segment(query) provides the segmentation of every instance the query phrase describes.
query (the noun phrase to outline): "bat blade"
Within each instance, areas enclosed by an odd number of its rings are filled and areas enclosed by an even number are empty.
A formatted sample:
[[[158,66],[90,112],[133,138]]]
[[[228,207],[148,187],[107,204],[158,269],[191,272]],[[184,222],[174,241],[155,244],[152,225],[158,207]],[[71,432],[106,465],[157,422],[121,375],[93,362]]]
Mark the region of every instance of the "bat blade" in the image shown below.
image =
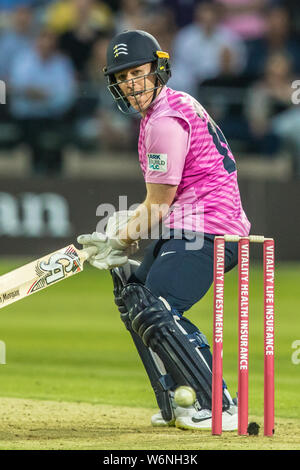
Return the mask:
[[[98,250],[94,247],[89,247],[83,250],[79,250],[72,244],[65,247],[27,264],[1,276],[0,277],[0,308],[4,307],[52,285],[58,282],[82,271],[84,262]]]

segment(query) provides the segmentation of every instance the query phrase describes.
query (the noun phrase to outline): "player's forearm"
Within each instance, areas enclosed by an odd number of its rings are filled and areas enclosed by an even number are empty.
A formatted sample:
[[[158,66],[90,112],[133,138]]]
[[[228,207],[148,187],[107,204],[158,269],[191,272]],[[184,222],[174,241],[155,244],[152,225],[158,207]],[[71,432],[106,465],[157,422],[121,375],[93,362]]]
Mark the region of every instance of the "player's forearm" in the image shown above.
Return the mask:
[[[162,219],[167,213],[169,209],[169,204],[158,204],[146,199],[143,203],[139,205],[131,219],[129,221],[126,227],[119,232],[118,237],[122,242],[128,245],[134,242],[146,237],[151,231]]]

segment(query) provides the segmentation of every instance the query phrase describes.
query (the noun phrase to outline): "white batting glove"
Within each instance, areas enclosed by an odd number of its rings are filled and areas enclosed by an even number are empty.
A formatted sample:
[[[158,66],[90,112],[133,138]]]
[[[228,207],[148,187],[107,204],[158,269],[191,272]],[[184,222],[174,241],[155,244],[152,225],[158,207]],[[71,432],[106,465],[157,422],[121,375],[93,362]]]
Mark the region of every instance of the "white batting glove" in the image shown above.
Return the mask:
[[[126,264],[128,260],[128,257],[125,251],[127,249],[127,245],[123,244],[120,240],[116,239],[111,239],[106,235],[99,232],[93,232],[95,233],[81,235],[77,237],[77,242],[83,245],[83,248],[90,246],[95,246],[98,250],[97,254],[89,258],[89,262],[92,266],[101,270],[108,269]]]
[[[128,211],[124,210],[122,211],[118,211],[113,214],[108,220],[105,232],[110,239],[114,239],[117,238],[118,232],[126,226],[129,220],[133,215],[135,211]],[[127,247],[127,254],[132,255],[136,253],[139,248],[139,244],[137,240]]]
[[[129,211],[124,210],[124,211],[115,211],[111,217],[109,217],[106,227],[105,232],[109,238],[113,238],[117,236],[118,232],[126,226],[129,220],[133,215],[135,211]]]

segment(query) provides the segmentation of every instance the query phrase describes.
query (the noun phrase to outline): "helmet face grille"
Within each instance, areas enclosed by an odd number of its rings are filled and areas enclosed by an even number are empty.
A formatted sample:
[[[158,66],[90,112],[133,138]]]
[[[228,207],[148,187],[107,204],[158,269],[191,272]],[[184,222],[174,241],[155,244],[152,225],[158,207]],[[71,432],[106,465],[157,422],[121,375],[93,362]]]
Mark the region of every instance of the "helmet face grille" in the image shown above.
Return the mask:
[[[171,74],[168,62],[163,64],[161,63],[167,61],[164,59],[158,59],[157,64],[153,64],[152,71],[142,76],[126,80],[117,81],[114,74],[108,76],[108,89],[110,92],[120,111],[125,114],[134,114],[146,111],[157,95],[157,90],[161,88],[165,85]],[[142,94],[147,94],[149,94],[149,104],[141,110],[137,97]],[[151,76],[155,77],[155,83],[153,87],[147,89],[146,79]],[[135,82],[138,80],[143,80],[144,84],[142,90],[137,91],[135,88]],[[130,84],[130,92],[127,96],[124,93],[119,86]],[[129,96],[135,98],[135,104],[133,108],[128,100]]]
[[[117,104],[119,110],[125,114],[133,114],[140,113],[146,110],[150,105],[154,99],[154,95],[157,90],[162,87],[162,83],[157,77],[156,72],[152,72],[132,79],[117,81],[109,83],[108,88],[113,97]],[[156,77],[155,84],[152,88],[147,88],[147,84],[146,82],[147,78],[152,76]],[[150,95],[146,101],[145,106],[141,107],[137,98],[141,95]],[[129,85],[130,89],[130,93],[126,94],[121,90],[121,85]],[[143,85],[142,89],[136,90],[135,83],[138,80],[140,83],[143,79]],[[128,99],[129,97],[135,100],[134,106],[131,105]],[[147,100],[149,102],[147,105]]]

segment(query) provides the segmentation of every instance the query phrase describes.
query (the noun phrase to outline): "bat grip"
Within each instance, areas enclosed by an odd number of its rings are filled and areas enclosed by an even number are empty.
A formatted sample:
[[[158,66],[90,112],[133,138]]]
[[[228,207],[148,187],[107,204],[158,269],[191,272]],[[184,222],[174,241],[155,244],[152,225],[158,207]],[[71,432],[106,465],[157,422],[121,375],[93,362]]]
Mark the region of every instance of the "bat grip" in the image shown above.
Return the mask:
[[[82,254],[84,258],[84,260],[88,260],[91,256],[95,255],[98,251],[97,247],[95,246],[91,246],[89,247],[84,248],[86,249],[81,250]]]

